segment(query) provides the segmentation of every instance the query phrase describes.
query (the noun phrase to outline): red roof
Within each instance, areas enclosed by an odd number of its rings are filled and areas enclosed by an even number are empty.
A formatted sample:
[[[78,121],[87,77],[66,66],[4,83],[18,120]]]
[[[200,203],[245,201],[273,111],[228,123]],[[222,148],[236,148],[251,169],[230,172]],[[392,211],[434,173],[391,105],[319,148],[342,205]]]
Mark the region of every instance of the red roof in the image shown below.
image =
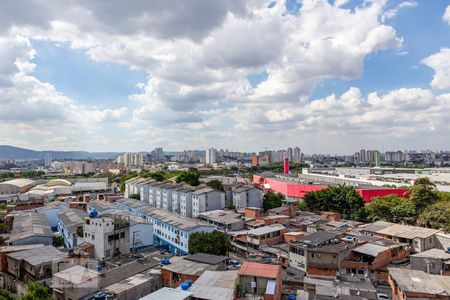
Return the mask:
[[[239,275],[250,276],[260,277],[267,278],[272,278],[276,279],[279,273],[281,267],[279,265],[265,264],[258,263],[254,262],[245,262],[241,267],[239,271]]]

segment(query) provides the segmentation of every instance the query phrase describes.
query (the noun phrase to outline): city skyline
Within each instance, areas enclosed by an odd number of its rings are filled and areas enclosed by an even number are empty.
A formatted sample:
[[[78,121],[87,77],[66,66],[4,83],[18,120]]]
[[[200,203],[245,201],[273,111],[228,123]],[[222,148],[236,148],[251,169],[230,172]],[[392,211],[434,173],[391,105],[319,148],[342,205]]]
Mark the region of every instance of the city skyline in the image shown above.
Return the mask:
[[[232,147],[241,151],[286,148],[291,144],[299,144],[305,153],[353,153],[361,148],[390,150],[401,149],[450,148],[450,92],[450,45],[447,38],[450,28],[450,5],[444,1],[400,1],[396,0],[352,1],[268,1],[238,2],[225,0],[212,3],[198,0],[191,3],[174,1],[138,2],[110,7],[97,1],[60,3],[18,1],[17,5],[0,4],[0,10],[4,12],[0,25],[0,116],[0,143],[39,150],[140,151],[160,146],[166,149],[199,149]]]

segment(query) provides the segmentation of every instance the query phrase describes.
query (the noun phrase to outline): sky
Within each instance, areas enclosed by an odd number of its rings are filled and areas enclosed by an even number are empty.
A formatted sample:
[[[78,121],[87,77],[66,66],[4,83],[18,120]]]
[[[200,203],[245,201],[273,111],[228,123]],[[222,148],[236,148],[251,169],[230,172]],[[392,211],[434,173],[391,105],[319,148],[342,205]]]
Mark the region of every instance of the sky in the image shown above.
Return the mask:
[[[306,153],[350,154],[362,148],[383,150],[428,149],[450,150],[450,0],[305,0],[301,1],[225,0],[153,0],[104,1],[96,0],[7,0],[0,3],[0,143],[39,150],[133,151],[147,151],[159,146],[169,150],[221,148],[239,151],[257,151],[298,146]]]

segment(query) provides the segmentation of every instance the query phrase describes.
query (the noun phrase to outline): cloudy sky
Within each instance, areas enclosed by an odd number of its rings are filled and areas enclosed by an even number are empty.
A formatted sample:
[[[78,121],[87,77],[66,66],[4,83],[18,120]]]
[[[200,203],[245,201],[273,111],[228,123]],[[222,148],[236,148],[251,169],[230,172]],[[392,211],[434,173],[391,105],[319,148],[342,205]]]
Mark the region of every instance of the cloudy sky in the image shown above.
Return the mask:
[[[351,153],[361,148],[392,149],[450,149],[450,0],[389,1],[385,0],[306,0],[302,1],[224,0],[151,0],[104,1],[96,0],[5,0],[0,3],[0,143],[43,150],[138,151],[161,146],[168,150],[201,149],[212,147],[255,152],[266,148],[277,149],[298,145],[307,153]]]

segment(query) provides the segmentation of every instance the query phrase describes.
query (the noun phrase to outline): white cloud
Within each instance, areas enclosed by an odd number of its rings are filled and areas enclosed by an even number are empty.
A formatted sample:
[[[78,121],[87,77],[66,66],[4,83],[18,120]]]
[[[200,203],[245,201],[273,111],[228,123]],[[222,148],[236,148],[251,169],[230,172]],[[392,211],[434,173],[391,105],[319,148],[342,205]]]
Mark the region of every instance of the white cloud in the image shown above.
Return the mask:
[[[450,25],[450,5],[448,6],[447,7],[442,18],[444,21]]]
[[[441,89],[450,89],[450,48],[441,48],[440,51],[422,60],[422,62],[431,68],[433,68],[435,72],[431,85],[436,88]]]
[[[404,1],[394,8],[387,10],[382,16],[382,21],[385,22],[386,20],[394,18],[401,9],[406,8],[415,7],[417,6],[417,2],[413,1]]]

